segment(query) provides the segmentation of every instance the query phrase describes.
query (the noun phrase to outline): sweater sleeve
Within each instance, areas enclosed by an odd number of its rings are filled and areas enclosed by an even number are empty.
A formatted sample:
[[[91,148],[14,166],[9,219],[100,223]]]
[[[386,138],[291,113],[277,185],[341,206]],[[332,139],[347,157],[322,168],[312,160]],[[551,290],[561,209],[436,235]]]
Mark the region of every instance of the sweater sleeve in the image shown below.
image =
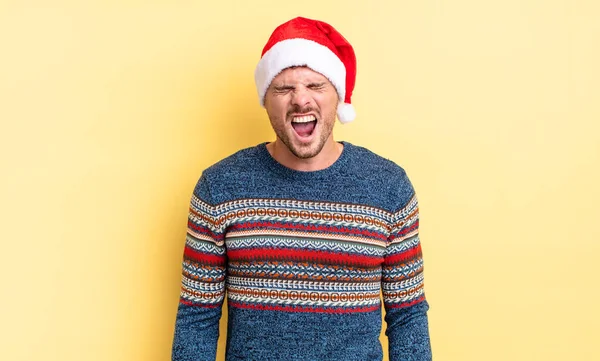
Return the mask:
[[[172,361],[214,361],[216,357],[217,344],[219,333],[219,323],[225,291],[226,257],[224,238],[215,206],[211,202],[207,179],[203,175],[198,182],[191,199],[189,211],[187,232],[183,258],[181,291],[175,326],[172,354]]]
[[[392,216],[392,227],[384,259],[382,284],[384,304],[386,311],[385,319],[387,324],[386,333],[389,343],[389,361],[424,361],[432,359],[427,316],[428,304],[425,298],[423,286],[423,264],[421,248],[418,232],[419,222],[418,202],[411,183],[406,179],[409,195],[409,201]]]

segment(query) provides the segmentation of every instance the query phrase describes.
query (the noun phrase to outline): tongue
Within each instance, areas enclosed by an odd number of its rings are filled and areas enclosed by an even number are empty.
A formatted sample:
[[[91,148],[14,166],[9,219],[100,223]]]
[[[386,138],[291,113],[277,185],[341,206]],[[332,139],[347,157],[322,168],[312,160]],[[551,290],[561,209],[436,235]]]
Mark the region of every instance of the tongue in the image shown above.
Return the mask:
[[[302,137],[306,137],[311,135],[315,127],[316,121],[310,121],[312,122],[302,123],[292,123],[292,125],[298,135]]]

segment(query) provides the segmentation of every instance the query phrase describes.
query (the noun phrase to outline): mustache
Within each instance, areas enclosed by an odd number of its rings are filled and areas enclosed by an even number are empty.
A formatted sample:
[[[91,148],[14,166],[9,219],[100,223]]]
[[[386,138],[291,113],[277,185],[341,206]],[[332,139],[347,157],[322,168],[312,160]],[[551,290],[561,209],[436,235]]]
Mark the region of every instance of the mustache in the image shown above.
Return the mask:
[[[316,115],[319,115],[319,112],[317,110],[310,106],[302,107],[298,105],[294,105],[287,113],[287,117],[291,116],[292,114],[296,114],[300,113],[301,114],[310,112],[314,112],[318,114]]]

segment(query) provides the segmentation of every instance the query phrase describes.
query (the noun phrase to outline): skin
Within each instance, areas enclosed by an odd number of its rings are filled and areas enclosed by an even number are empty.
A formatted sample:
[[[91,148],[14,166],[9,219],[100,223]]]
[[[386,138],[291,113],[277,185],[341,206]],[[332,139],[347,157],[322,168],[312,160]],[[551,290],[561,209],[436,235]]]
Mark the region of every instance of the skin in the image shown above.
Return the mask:
[[[274,78],[265,95],[265,107],[276,136],[275,142],[267,144],[267,148],[273,158],[286,167],[300,171],[313,171],[327,168],[339,158],[343,149],[343,145],[334,141],[333,134],[337,107],[339,100],[336,89],[326,77],[306,67],[292,67],[284,70]],[[299,135],[292,126],[292,118],[314,114],[316,118],[315,128],[310,136],[304,137]]]

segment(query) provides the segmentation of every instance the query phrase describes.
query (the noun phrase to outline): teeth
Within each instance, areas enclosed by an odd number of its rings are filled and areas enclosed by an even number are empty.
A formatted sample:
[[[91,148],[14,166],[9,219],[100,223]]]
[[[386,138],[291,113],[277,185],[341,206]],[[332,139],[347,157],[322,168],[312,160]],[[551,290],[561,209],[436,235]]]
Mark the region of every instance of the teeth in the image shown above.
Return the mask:
[[[297,117],[293,118],[292,122],[299,123],[305,123],[310,122],[316,120],[316,117],[313,115],[306,115],[308,116]]]

